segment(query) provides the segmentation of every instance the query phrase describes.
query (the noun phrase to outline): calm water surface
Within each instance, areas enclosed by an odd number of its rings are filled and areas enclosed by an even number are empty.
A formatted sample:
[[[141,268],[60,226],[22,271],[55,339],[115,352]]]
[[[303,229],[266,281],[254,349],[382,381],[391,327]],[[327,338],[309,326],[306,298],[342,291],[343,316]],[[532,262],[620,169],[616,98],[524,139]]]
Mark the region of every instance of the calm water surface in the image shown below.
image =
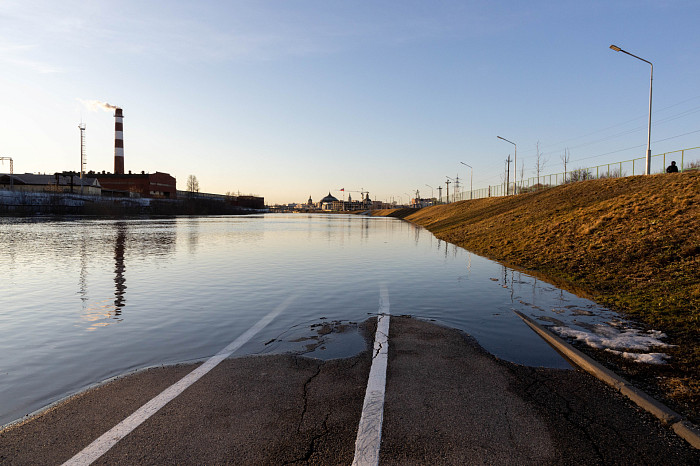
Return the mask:
[[[360,351],[365,345],[354,325],[377,312],[380,284],[388,287],[392,315],[406,314],[431,319],[466,331],[497,357],[523,364],[565,368],[569,365],[514,315],[512,308],[531,314],[554,307],[591,309],[595,304],[436,239],[426,230],[395,219],[297,214],[286,215],[120,220],[69,219],[61,220],[0,218],[0,426],[52,402],[112,376],[142,367],[201,359],[213,355],[292,295],[294,299],[288,309],[238,352],[244,354],[296,350],[318,337],[318,323],[341,321],[354,331],[328,334],[310,354],[316,357],[341,357]]]

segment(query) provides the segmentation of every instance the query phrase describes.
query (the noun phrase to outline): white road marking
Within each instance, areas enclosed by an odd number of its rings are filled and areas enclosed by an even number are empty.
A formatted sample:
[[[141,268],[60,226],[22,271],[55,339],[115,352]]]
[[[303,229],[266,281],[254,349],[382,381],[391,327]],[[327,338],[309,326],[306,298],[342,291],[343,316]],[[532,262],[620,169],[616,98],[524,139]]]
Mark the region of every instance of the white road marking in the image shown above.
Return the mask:
[[[172,400],[247,342],[290,305],[295,296],[291,296],[276,308],[265,316],[252,327],[223,349],[200,366],[169,387],[110,430],[97,439],[76,455],[64,463],[64,465],[89,465],[109,450],[118,442]]]
[[[381,435],[386,382],[386,374],[388,358],[388,341],[390,314],[390,306],[387,286],[383,285],[380,289],[380,306],[379,306],[377,327],[374,344],[374,355],[369,377],[356,441],[353,465],[378,465],[381,440]]]

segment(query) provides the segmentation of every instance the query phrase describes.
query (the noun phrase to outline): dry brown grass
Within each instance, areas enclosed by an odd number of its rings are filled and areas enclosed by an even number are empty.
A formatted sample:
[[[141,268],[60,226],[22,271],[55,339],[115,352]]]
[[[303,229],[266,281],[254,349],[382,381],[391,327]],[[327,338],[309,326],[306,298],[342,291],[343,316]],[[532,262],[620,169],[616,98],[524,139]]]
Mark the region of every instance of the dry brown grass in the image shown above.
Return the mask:
[[[663,368],[650,368],[644,374],[629,366],[627,376],[641,378],[644,384],[653,384],[685,411],[700,417],[700,208],[700,172],[584,181],[512,197],[467,201],[415,210],[385,211],[386,215],[396,216],[426,227],[439,238],[513,266],[534,271],[572,289],[583,290],[595,300],[668,334],[670,342],[679,345],[672,353],[673,363]]]

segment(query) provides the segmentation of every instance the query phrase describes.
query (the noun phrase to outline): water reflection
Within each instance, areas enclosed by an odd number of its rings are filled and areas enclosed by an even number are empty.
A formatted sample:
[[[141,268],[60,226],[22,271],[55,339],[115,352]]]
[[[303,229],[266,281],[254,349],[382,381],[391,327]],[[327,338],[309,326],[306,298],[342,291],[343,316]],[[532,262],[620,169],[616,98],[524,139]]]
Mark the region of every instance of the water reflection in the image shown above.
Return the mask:
[[[120,316],[122,308],[125,306],[126,280],[124,276],[124,273],[126,269],[124,260],[125,244],[127,233],[127,225],[123,222],[117,222],[115,225],[117,232],[114,251],[115,263],[115,276],[114,280],[115,284],[114,316]]]
[[[80,223],[70,224],[74,228],[79,228],[78,232],[62,231],[62,235],[70,237],[80,235],[80,248],[76,248],[79,256],[79,294],[82,308],[81,321],[88,323],[86,330],[91,331],[122,322],[124,309],[127,303],[127,262],[131,261],[137,263],[159,260],[174,254],[177,237],[173,219],[164,221],[117,221],[113,222],[97,221],[93,223]],[[103,291],[106,270],[98,266],[104,260],[109,247],[113,265],[109,279],[112,283],[112,299],[100,299],[91,302],[90,297],[106,297]],[[189,231],[188,240],[188,248],[190,252],[196,251],[197,231],[195,222],[194,229]],[[91,268],[97,269],[92,272],[91,285],[87,284]]]
[[[188,242],[188,254],[194,254],[197,252],[197,248],[199,241],[199,221],[196,217],[189,220],[188,225],[188,232],[187,236]]]
[[[87,231],[83,230],[80,243],[80,264],[79,287],[78,293],[81,299],[83,311],[85,311],[88,300],[87,286],[88,264],[88,251],[87,253],[88,245]]]

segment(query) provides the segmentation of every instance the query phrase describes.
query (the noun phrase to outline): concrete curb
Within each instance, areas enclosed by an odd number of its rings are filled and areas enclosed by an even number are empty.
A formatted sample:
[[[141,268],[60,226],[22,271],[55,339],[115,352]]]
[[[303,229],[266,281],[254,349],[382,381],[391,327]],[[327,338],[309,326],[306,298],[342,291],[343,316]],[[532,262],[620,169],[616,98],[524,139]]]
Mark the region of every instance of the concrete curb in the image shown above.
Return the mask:
[[[656,417],[665,425],[670,426],[674,432],[696,449],[700,449],[700,429],[677,413],[632,385],[627,381],[576,349],[527,316],[518,311],[514,310],[517,315],[540,336],[552,346],[581,368],[611,386],[636,404]]]

